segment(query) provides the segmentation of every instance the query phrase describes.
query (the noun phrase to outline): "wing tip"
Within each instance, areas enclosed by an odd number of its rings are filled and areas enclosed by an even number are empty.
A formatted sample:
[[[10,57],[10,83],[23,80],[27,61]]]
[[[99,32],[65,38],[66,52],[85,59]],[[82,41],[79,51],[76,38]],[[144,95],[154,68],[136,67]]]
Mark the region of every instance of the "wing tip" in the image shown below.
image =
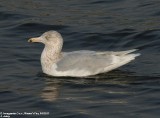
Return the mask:
[[[135,53],[134,56],[137,57],[141,55],[140,53]]]

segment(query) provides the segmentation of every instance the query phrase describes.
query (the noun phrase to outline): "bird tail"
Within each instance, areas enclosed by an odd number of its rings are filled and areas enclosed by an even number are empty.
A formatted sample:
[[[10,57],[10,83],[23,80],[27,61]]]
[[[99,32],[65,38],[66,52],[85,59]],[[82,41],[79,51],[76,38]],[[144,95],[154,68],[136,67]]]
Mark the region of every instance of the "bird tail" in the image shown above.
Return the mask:
[[[117,60],[117,63],[115,63],[108,67],[104,69],[106,73],[107,72],[113,70],[126,64],[130,62],[136,58],[138,56],[140,56],[140,53],[135,53],[137,54],[129,54],[118,56],[116,56],[120,59]],[[118,62],[118,60],[119,60],[119,61]]]

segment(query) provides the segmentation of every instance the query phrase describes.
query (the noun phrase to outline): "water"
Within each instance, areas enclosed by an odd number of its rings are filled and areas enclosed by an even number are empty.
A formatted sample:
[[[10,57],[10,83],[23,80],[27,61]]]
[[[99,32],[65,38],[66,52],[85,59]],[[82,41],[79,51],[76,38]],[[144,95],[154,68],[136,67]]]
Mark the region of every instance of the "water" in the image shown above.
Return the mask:
[[[0,112],[17,112],[21,113],[28,112],[49,112],[49,115],[45,115],[37,116],[38,115],[10,116],[15,118],[19,117],[30,118],[34,117],[57,118],[152,118],[159,118],[160,102],[160,66],[159,62],[160,58],[160,21],[160,2],[157,0],[109,0],[102,1],[94,0],[60,0],[13,0],[9,0],[5,1],[0,1],[0,63],[1,64],[0,71]],[[64,51],[69,51],[85,49],[90,50],[124,50],[138,48],[141,55],[134,61],[120,68],[108,73],[102,74],[87,78],[63,78],[49,77],[43,74],[42,75],[41,66],[39,60],[41,52],[43,48],[43,44],[30,44],[26,41],[31,37],[38,36],[49,30],[56,30],[63,34],[64,42]]]

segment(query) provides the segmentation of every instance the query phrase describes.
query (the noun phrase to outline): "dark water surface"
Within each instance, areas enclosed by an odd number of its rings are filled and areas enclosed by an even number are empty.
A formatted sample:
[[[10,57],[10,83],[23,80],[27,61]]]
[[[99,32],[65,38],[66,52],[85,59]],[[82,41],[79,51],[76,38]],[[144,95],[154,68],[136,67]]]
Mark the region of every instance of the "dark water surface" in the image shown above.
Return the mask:
[[[0,2],[0,76],[0,112],[17,112],[21,113],[28,112],[49,112],[49,115],[44,115],[38,116],[36,115],[10,116],[16,118],[22,117],[25,118],[37,118],[41,117],[50,118],[159,118],[160,114],[160,30],[160,0],[106,0],[102,1],[94,0],[2,0]],[[29,44],[27,41],[28,38],[41,35],[44,32],[50,30],[56,30],[63,34],[64,42],[64,51],[83,50],[114,50],[116,51],[137,48],[142,55],[132,62],[114,71],[104,74],[98,75],[88,78],[64,78],[48,77],[42,74],[41,67],[39,60],[43,45],[41,44]]]

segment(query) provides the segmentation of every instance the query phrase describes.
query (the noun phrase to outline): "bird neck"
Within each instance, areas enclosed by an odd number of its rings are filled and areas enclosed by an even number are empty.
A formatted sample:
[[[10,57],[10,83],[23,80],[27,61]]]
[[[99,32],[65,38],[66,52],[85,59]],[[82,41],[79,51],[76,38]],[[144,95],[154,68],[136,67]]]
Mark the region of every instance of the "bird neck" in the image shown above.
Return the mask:
[[[54,64],[59,61],[59,60],[61,56],[61,51],[62,47],[59,47],[55,48],[52,46],[45,46],[45,47],[41,55],[41,61],[42,69],[44,73],[48,73],[51,69],[53,65]]]

